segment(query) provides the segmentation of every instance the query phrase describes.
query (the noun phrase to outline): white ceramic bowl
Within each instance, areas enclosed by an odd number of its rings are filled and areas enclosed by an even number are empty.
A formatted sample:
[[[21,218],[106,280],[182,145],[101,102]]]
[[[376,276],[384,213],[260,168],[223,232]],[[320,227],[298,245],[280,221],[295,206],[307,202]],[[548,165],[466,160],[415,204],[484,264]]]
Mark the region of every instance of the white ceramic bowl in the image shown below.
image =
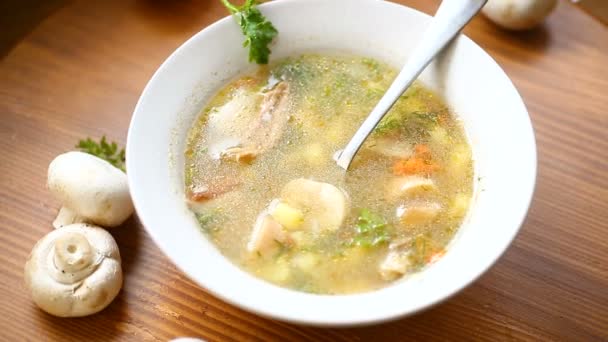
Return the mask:
[[[147,85],[136,107],[130,126],[127,147],[127,168],[132,197],[138,214],[146,229],[164,253],[188,276],[217,297],[242,308],[268,317],[306,324],[336,326],[378,322],[411,314],[448,298],[475,280],[495,262],[515,237],[526,215],[534,189],[536,170],[536,152],[533,131],[526,109],[516,89],[502,70],[480,47],[464,36],[459,37],[444,55],[429,67],[421,77],[423,83],[441,93],[462,120],[473,148],[477,181],[473,205],[465,222],[452,242],[445,257],[422,272],[381,290],[355,295],[314,295],[281,288],[249,275],[223,257],[201,233],[184,202],[183,179],[183,156],[186,132],[206,100],[229,79],[252,66],[247,63],[247,52],[242,46],[243,38],[233,18],[224,18],[195,35],[175,51],[159,68]],[[282,0],[261,5],[262,10],[280,32],[271,58],[275,59],[308,51],[335,51],[377,58],[400,68],[431,18],[415,10],[391,3],[374,0]]]

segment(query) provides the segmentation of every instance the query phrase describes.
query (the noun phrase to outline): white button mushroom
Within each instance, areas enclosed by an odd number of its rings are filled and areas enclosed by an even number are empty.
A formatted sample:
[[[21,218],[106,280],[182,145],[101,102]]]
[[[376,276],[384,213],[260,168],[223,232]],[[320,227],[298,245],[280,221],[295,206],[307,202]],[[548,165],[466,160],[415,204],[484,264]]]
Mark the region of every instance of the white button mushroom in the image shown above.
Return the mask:
[[[78,222],[84,222],[93,223],[105,227],[114,227],[123,223],[133,212],[133,205],[130,198],[126,174],[107,162],[90,154],[79,152],[68,152],[58,156],[49,164],[47,185],[54,197],[62,203],[62,207],[57,218],[52,224],[56,228]]]
[[[89,315],[104,309],[117,295],[122,285],[122,273],[120,256],[117,244],[109,233],[101,228],[84,224],[78,223],[55,230],[43,237],[34,247],[29,256],[25,266],[25,283],[31,292],[33,300],[41,309],[53,315],[61,317],[76,317]]]
[[[492,21],[503,28],[514,30],[523,30],[532,28],[540,24],[553,10],[557,4],[557,0],[489,0],[481,11]]]

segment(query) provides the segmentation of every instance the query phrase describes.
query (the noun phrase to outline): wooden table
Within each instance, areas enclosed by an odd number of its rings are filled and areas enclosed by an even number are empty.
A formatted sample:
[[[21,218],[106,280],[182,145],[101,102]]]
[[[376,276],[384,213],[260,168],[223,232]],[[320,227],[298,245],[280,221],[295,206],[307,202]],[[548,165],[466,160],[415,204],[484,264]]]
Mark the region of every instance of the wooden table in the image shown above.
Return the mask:
[[[45,188],[47,164],[55,155],[71,149],[80,137],[105,135],[124,144],[131,113],[144,85],[161,62],[188,37],[226,14],[218,1],[107,0],[103,1],[73,1],[51,14],[0,62],[0,297],[0,340],[17,341],[167,340],[179,336],[197,336],[210,340],[438,340],[548,340],[579,341],[608,340],[608,29],[570,5],[562,3],[543,28],[528,33],[512,34],[499,30],[482,18],[476,18],[467,29],[467,34],[493,56],[514,81],[529,108],[538,141],[539,173],[535,198],[526,224],[506,255],[478,281],[447,302],[415,316],[387,324],[351,329],[316,329],[264,319],[227,304],[203,291],[178,271],[156,247],[136,219],[112,231],[120,246],[126,278],[122,292],[108,308],[96,315],[78,319],[62,319],[49,316],[35,307],[23,285],[23,264],[36,241],[49,231],[58,206]],[[430,13],[438,2],[402,1]]]

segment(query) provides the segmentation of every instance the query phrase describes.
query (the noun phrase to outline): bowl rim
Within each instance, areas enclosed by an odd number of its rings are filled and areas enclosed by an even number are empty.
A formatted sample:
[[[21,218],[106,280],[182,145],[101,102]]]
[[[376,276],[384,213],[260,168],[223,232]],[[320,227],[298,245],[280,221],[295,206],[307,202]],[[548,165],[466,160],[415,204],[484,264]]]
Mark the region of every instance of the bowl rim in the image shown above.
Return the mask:
[[[440,297],[428,302],[398,313],[393,312],[378,314],[354,321],[339,319],[324,321],[306,318],[296,314],[289,314],[273,312],[260,307],[247,304],[231,297],[227,293],[211,287],[203,281],[192,276],[185,267],[173,257],[171,251],[172,247],[162,241],[161,237],[155,230],[150,228],[149,221],[142,213],[141,204],[145,199],[141,197],[137,187],[138,182],[133,173],[127,172],[128,179],[134,206],[143,225],[155,243],[180,271],[185,275],[214,296],[230,304],[265,317],[302,324],[321,326],[341,326],[364,325],[379,323],[411,315],[434,306],[450,298],[474,282],[489,270],[505,252],[512,243],[523,225],[530,207],[536,185],[537,171],[537,149],[533,127],[527,110],[520,95],[510,79],[491,56],[463,33],[457,39],[464,40],[485,57],[489,63],[493,64],[515,91],[527,118],[527,124],[531,135],[530,148],[531,168],[531,186],[524,197],[518,199],[524,204],[517,219],[518,224],[508,239],[505,239],[501,250],[496,250],[491,260],[487,261],[486,266],[466,281],[462,282]],[[135,154],[132,132],[140,119],[142,103],[152,86],[157,82],[159,75],[163,74],[175,56],[181,53],[203,33],[220,29],[233,19],[228,15],[197,32],[171,53],[155,72],[146,85],[137,103],[130,123],[126,147],[126,160],[127,170],[133,170],[137,168],[135,158],[129,158]],[[396,10],[409,10],[428,19],[430,16],[413,8],[398,4],[379,0],[332,0],[336,2],[347,3],[352,6],[361,3],[367,4],[373,2],[392,7]],[[327,0],[283,0],[279,2],[268,2],[258,6],[263,9],[269,9],[290,6],[295,3],[307,2],[311,5]],[[379,291],[373,291],[361,294],[343,295],[347,297],[360,296]],[[318,297],[334,297],[325,295],[311,295]]]

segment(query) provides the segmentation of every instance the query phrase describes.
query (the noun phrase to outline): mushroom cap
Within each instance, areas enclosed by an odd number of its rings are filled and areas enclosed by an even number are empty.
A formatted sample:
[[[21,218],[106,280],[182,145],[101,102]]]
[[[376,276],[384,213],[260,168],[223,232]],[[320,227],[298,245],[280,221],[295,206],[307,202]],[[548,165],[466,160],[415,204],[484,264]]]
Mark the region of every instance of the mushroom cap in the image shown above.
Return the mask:
[[[48,171],[47,185],[53,196],[76,215],[81,217],[86,221],[106,227],[113,227],[122,224],[133,212],[134,208],[130,198],[127,178],[126,174],[106,161],[92,155],[81,152],[68,152],[58,156],[50,163]]]
[[[523,30],[530,29],[540,24],[553,10],[556,6],[558,0],[489,0],[482,10],[482,13],[495,23],[504,28],[512,30]]]
[[[111,235],[102,228],[81,223],[77,223],[52,231],[36,243],[31,252],[25,265],[25,283],[31,292],[33,301],[43,310],[53,315],[61,317],[77,317],[93,314],[105,308],[116,296],[120,290],[123,280],[120,255],[117,244]]]

